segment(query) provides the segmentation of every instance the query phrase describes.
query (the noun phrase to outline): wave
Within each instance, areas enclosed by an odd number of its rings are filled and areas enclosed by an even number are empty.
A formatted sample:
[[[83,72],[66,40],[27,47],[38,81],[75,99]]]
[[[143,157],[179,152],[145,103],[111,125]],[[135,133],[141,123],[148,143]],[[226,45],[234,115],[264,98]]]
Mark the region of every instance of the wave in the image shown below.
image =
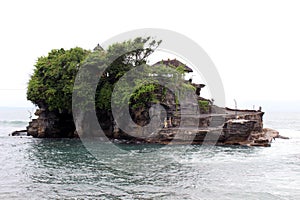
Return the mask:
[[[0,125],[24,125],[30,123],[28,121],[16,120],[0,120]]]
[[[292,139],[300,139],[300,130],[292,129],[274,129],[278,131],[281,136],[285,136],[290,138],[290,139],[294,138]]]

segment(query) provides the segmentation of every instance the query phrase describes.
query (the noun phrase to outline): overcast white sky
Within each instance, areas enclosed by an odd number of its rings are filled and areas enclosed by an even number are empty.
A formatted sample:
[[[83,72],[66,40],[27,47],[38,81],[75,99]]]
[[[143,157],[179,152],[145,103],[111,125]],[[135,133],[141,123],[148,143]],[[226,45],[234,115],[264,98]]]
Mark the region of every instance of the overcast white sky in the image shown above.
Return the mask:
[[[27,83],[37,57],[44,55],[53,48],[71,48],[77,46],[89,49],[120,33],[140,28],[162,28],[172,30],[185,35],[199,44],[208,54],[216,65],[223,82],[228,106],[233,106],[233,99],[237,100],[239,105],[252,108],[252,104],[272,107],[299,106],[300,94],[298,87],[300,82],[299,76],[300,58],[300,3],[296,1],[252,1],[213,1],[164,1],[160,0],[142,1],[102,1],[96,0],[74,1],[50,0],[52,1],[28,0],[24,1],[12,0],[8,1],[0,1],[0,53],[1,57],[0,76],[0,106],[31,106],[32,104],[26,101],[26,91]]]

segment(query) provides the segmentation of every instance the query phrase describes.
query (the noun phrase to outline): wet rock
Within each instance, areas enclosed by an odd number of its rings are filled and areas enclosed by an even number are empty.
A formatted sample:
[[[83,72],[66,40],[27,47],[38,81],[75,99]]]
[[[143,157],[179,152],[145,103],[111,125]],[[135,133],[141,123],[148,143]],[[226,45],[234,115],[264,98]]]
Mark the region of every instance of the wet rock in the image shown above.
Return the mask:
[[[42,108],[36,110],[35,115],[39,116],[38,117],[38,118],[31,121],[27,127],[27,131],[28,135],[39,138],[57,138],[64,137],[69,138],[76,137],[77,133],[76,131],[75,133],[75,125],[71,114],[62,114],[58,112],[53,111],[49,111],[46,107],[42,107]]]
[[[289,139],[289,137],[279,135],[275,138],[285,139]]]
[[[228,120],[228,121],[224,123],[223,130],[225,137],[225,143],[228,144],[243,142],[248,140],[250,136],[256,122],[257,121],[252,120],[238,119],[239,120],[234,119],[232,120]]]
[[[27,136],[27,130],[18,130],[20,131],[15,131],[10,134],[12,136]]]

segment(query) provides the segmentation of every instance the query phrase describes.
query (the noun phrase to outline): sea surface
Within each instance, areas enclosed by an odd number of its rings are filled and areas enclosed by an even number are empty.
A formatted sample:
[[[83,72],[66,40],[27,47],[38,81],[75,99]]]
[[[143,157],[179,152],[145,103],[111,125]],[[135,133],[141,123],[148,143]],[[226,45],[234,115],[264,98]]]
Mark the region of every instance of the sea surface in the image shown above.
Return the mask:
[[[205,146],[171,146],[145,145],[119,145],[127,154],[107,151],[102,157],[96,157],[88,151],[80,139],[37,139],[29,137],[13,137],[8,135],[13,131],[24,129],[27,125],[32,109],[20,108],[0,108],[0,199],[265,199],[300,199],[300,113],[267,113],[264,118],[264,126],[279,130],[282,135],[290,137],[290,140],[277,139],[273,142],[271,147],[266,148],[258,147],[227,147]],[[107,144],[95,143],[95,147],[101,149],[107,148]]]

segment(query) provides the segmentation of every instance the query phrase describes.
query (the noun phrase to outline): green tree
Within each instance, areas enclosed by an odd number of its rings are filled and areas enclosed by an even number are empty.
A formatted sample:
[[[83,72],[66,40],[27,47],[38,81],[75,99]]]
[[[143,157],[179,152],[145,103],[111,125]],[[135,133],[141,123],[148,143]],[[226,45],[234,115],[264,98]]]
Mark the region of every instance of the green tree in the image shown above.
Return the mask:
[[[67,113],[71,114],[72,110],[72,96],[76,75],[81,67],[88,68],[82,79],[86,79],[93,77],[100,79],[98,85],[96,95],[96,99],[89,99],[84,103],[88,104],[96,102],[96,109],[110,110],[110,99],[114,84],[128,71],[138,65],[146,63],[148,56],[155,51],[161,42],[153,40],[149,37],[145,38],[138,37],[133,40],[129,40],[121,43],[116,43],[108,47],[107,51],[100,49],[96,49],[92,52],[78,47],[69,50],[59,49],[54,49],[45,56],[39,57],[35,65],[34,72],[29,81],[27,91],[27,99],[40,107],[45,107],[51,111],[57,111],[60,113]],[[81,85],[77,85],[76,92],[80,91],[80,93],[76,94],[78,98],[85,98],[93,91],[89,91],[87,86],[83,80]],[[102,75],[97,73],[102,68],[106,69]],[[81,87],[87,89],[82,91]]]
[[[90,51],[88,51],[78,47],[67,50],[61,49],[57,50],[53,50],[46,56],[39,57],[35,65],[35,69],[33,74],[28,84],[27,93],[27,99],[31,101],[40,107],[45,107],[51,111],[58,111],[61,113],[65,112],[67,113],[71,113],[72,107],[72,94],[75,77],[80,67],[80,63],[85,60]]]
[[[38,106],[55,112],[59,118],[67,118],[70,122],[74,113],[81,117],[77,124],[89,124],[87,123],[81,123],[89,119],[88,115],[92,115],[95,108],[101,126],[101,123],[108,127],[112,124],[111,103],[112,96],[116,83],[129,71],[137,68],[137,66],[145,66],[144,70],[137,70],[131,80],[134,86],[125,81],[121,88],[119,96],[116,100],[119,105],[129,105],[131,111],[138,110],[142,111],[147,110],[152,104],[163,100],[167,94],[168,85],[182,93],[174,94],[177,107],[179,104],[177,96],[185,96],[185,91],[194,90],[193,86],[182,81],[184,72],[184,68],[181,66],[175,69],[165,66],[158,66],[152,67],[147,65],[147,58],[157,49],[161,42],[154,40],[149,37],[145,38],[138,37],[133,40],[113,44],[106,50],[99,48],[95,48],[94,51],[85,50],[78,47],[68,50],[60,49],[49,52],[47,56],[39,57],[35,65],[34,72],[28,84],[27,95],[27,99],[31,101]],[[147,82],[143,77],[151,78],[150,74],[159,74],[160,78],[165,79],[167,84],[162,86],[153,75],[153,81]],[[72,109],[72,98],[79,100],[75,110]],[[134,88],[133,93],[126,92],[129,87]]]
[[[111,95],[114,88],[115,83],[127,72],[137,66],[146,64],[148,58],[156,49],[160,45],[161,41],[152,40],[150,37],[144,38],[138,37],[133,40],[129,40],[121,43],[116,43],[110,46],[107,50],[105,56],[105,65],[101,65],[107,67],[107,68],[101,77],[99,81],[96,93],[96,108],[100,109],[111,110],[110,106],[111,104]],[[126,85],[123,86],[126,87]]]

